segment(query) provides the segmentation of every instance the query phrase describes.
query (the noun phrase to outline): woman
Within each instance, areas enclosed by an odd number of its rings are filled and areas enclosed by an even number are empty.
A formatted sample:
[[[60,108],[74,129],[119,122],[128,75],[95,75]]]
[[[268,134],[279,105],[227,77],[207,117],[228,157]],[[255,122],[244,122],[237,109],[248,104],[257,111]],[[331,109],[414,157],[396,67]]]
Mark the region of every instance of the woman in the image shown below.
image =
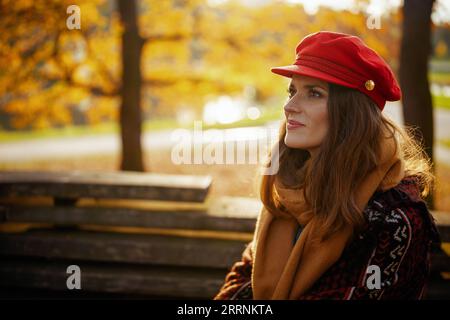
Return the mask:
[[[269,159],[279,155],[279,170],[275,175],[263,175],[260,192],[263,207],[258,217],[253,240],[242,253],[242,260],[233,265],[215,299],[417,299],[423,298],[430,265],[429,255],[432,242],[440,242],[434,222],[422,198],[429,194],[433,181],[430,162],[420,146],[412,139],[412,134],[382,115],[386,101],[400,100],[401,92],[392,71],[382,58],[355,36],[331,32],[318,32],[305,37],[296,47],[296,60],[293,65],[271,68],[274,73],[290,78],[289,99],[284,108],[286,119],[281,128],[277,151],[273,150]]]

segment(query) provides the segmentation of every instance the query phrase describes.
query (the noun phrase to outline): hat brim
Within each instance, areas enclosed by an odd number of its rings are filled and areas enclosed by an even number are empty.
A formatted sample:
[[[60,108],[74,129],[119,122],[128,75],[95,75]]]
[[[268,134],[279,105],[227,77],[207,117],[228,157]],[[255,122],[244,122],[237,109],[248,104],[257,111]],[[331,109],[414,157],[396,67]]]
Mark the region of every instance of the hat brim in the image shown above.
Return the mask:
[[[309,67],[300,65],[287,65],[289,66],[271,67],[271,71],[276,74],[287,77],[291,77],[295,74],[313,77],[324,81],[352,88],[356,88],[356,86],[341,79],[333,76],[329,74]]]

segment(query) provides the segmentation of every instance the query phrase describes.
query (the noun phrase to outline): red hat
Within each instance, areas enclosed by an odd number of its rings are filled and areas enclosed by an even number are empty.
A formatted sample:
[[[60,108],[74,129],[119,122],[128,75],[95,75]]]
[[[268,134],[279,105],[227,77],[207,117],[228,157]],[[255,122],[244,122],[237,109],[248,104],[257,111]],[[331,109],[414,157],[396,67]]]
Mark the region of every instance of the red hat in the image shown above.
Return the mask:
[[[356,89],[362,92],[371,98],[378,106],[382,111],[387,101],[398,101],[401,97],[401,90],[390,67],[375,51],[371,49],[358,37],[346,34],[326,31],[321,31],[306,36],[296,47],[296,60],[293,65],[271,68],[271,71],[282,76],[290,77],[294,74],[304,75],[314,77],[329,82]]]

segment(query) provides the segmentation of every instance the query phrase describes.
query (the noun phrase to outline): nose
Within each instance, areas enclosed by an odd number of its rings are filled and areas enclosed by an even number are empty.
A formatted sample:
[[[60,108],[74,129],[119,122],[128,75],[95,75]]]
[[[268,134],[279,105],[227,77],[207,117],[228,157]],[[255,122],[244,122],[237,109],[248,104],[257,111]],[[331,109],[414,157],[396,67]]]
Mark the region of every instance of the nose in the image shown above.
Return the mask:
[[[295,97],[293,97],[285,104],[284,109],[285,113],[297,113],[301,111],[301,105],[300,100],[302,99],[295,99]]]

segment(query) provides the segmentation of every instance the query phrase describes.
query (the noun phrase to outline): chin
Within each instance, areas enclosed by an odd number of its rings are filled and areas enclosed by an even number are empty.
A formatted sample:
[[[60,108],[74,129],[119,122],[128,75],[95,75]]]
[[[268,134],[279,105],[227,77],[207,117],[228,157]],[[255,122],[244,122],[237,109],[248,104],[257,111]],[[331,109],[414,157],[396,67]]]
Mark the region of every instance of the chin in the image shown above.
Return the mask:
[[[284,139],[284,142],[287,147],[295,149],[299,149],[308,150],[317,148],[319,146],[316,144],[314,144],[309,141],[304,141],[303,137],[299,137],[286,135]]]
[[[295,139],[287,137],[286,136],[284,143],[285,141],[285,145],[290,148],[305,149],[306,149],[306,146],[302,143],[297,140],[298,141],[292,141]]]

